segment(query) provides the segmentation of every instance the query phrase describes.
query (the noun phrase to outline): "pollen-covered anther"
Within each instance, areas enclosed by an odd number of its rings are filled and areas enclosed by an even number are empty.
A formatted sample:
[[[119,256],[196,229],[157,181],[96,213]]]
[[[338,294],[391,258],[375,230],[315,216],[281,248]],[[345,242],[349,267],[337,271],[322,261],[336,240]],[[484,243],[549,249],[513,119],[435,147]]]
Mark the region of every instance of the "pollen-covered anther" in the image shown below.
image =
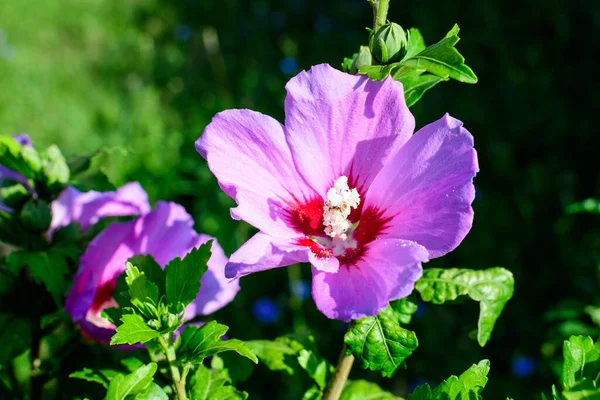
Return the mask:
[[[348,217],[353,209],[357,208],[360,203],[360,196],[355,188],[350,189],[348,185],[348,178],[345,176],[340,176],[335,182],[333,187],[328,190],[327,197],[324,208],[323,216],[325,228],[324,233],[333,238],[339,238],[343,240],[347,240],[347,231],[351,228],[352,224]]]

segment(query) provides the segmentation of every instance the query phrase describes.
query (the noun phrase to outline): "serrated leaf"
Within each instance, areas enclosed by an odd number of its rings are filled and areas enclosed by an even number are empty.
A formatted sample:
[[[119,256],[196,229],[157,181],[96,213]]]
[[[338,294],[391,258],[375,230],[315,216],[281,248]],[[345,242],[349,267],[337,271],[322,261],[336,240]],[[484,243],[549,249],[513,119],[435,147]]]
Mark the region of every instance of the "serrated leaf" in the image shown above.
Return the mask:
[[[227,400],[246,399],[249,394],[239,391],[230,384],[230,379],[224,372],[206,368],[203,364],[199,364],[197,369],[192,378],[191,383],[191,398],[195,400]]]
[[[340,398],[340,400],[400,400],[402,399],[380,388],[377,384],[363,380],[355,380],[353,381],[347,381]]]
[[[153,339],[157,338],[160,334],[156,331],[150,328],[144,321],[141,316],[134,314],[126,314],[121,317],[122,325],[117,326],[115,335],[111,338],[110,345],[126,344],[145,343]]]
[[[167,264],[165,269],[166,277],[166,295],[169,308],[173,313],[180,313],[189,304],[196,299],[197,294],[200,288],[200,281],[203,275],[207,270],[207,263],[211,255],[211,250],[212,240],[211,240],[186,255],[184,259],[176,258]]]
[[[67,282],[68,266],[65,259],[60,253],[55,251],[39,252],[34,252],[20,251],[11,253],[7,259],[8,264],[13,268],[17,268],[25,265],[29,266],[30,273],[34,281],[45,286],[46,290],[51,294],[57,303],[62,304],[62,299],[67,287]]]
[[[89,368],[85,368],[81,371],[74,372],[69,375],[70,378],[81,379],[90,382],[94,382],[99,384],[108,389],[110,383],[112,379],[118,375],[125,375],[117,371],[109,369],[95,370]]]
[[[401,61],[401,65],[409,67],[417,70],[426,71],[445,79],[451,78],[466,83],[477,83],[477,78],[473,71],[468,66],[464,64],[465,59],[454,46],[460,40],[458,36],[459,28],[455,24],[451,31],[439,42],[428,47],[424,50],[410,58],[405,59]]]
[[[352,323],[345,336],[344,340],[349,349],[363,368],[381,372],[384,377],[391,377],[404,361],[418,347],[418,341],[415,333],[400,326],[398,316],[391,306],[387,306],[377,315],[373,317],[362,318]]]
[[[590,380],[595,380],[600,370],[600,343],[595,343],[590,337],[578,336],[573,336],[563,343],[563,351],[564,359],[561,377],[561,384],[565,390],[571,389],[586,378]]]
[[[428,301],[438,304],[453,300],[462,295],[468,295],[471,299],[480,302],[480,309],[477,338],[480,345],[484,346],[490,338],[495,322],[500,315],[507,301],[512,297],[514,289],[514,280],[511,272],[505,269],[496,267],[484,270],[452,269],[430,269],[424,270],[422,278],[416,283],[415,288],[421,295],[424,301]]]
[[[157,363],[150,363],[139,368],[135,371],[128,375],[118,375],[113,378],[110,383],[105,400],[124,400],[127,396],[139,394],[145,392],[149,387],[152,382],[155,373],[157,369]]]
[[[245,343],[236,339],[221,340],[222,336],[227,332],[228,327],[213,321],[212,321],[200,327],[192,326],[187,326],[181,334],[181,342],[177,352],[177,359],[183,362],[200,363],[207,357],[213,355],[226,351],[234,351],[256,363],[259,361],[256,356],[252,351]]]
[[[138,268],[142,272],[143,272],[149,281],[156,285],[159,291],[159,296],[165,294],[165,278],[166,280],[165,272],[160,266],[154,259],[151,255],[137,255],[127,260],[132,264]]]
[[[472,365],[470,368],[458,377],[452,376],[440,384],[436,389],[432,390],[427,383],[418,387],[408,396],[408,400],[436,400],[440,399],[463,400],[482,400],[481,394],[488,380],[487,375],[490,368],[490,364],[488,360],[483,360],[476,364]]]
[[[126,271],[126,282],[129,288],[129,292],[132,303],[139,308],[143,307],[144,303],[149,302],[154,305],[158,305],[158,295],[159,293],[158,288],[154,283],[150,282],[144,273],[140,271],[137,267],[128,262]]]

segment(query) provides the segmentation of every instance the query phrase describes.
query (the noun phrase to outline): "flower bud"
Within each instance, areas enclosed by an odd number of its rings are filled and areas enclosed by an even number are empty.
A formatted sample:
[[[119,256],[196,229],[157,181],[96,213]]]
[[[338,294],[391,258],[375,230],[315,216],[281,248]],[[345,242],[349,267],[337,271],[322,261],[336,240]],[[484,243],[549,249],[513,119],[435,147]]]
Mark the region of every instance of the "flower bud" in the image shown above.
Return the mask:
[[[384,64],[390,63],[398,61],[406,54],[408,41],[406,32],[402,28],[400,25],[389,21],[375,32],[371,33],[370,44],[371,53],[376,60]]]
[[[350,74],[357,74],[361,66],[368,66],[372,65],[372,57],[368,46],[361,46],[359,52],[357,56],[354,60],[350,69]]]

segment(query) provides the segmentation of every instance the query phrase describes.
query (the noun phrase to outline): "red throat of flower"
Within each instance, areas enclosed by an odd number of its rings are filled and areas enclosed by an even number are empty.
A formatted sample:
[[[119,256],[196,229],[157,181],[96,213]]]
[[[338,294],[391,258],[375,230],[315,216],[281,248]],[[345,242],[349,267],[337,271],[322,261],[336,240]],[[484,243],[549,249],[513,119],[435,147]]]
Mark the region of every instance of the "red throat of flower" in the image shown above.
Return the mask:
[[[384,233],[391,218],[384,215],[383,211],[371,206],[364,210],[360,199],[364,199],[364,194],[358,189],[349,189],[347,178],[341,177],[328,193],[327,200],[317,196],[301,201],[294,199],[295,203],[289,204],[288,223],[299,233],[305,235],[295,243],[307,247],[318,258],[338,257],[341,266],[356,266],[368,250],[368,245]],[[344,203],[346,198],[350,199],[349,203]]]

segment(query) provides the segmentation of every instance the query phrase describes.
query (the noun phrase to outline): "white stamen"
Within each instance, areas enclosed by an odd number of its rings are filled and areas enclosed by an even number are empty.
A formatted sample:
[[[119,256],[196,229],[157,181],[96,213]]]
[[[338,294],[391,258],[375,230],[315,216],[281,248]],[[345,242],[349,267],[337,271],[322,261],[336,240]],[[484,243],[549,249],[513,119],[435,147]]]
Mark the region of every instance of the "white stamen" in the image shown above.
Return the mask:
[[[353,224],[348,220],[351,210],[357,208],[360,203],[360,196],[355,188],[350,189],[348,185],[348,177],[342,176],[335,181],[334,186],[328,190],[323,214],[325,229],[325,234],[333,238],[338,238],[342,240],[347,240],[347,231]]]

